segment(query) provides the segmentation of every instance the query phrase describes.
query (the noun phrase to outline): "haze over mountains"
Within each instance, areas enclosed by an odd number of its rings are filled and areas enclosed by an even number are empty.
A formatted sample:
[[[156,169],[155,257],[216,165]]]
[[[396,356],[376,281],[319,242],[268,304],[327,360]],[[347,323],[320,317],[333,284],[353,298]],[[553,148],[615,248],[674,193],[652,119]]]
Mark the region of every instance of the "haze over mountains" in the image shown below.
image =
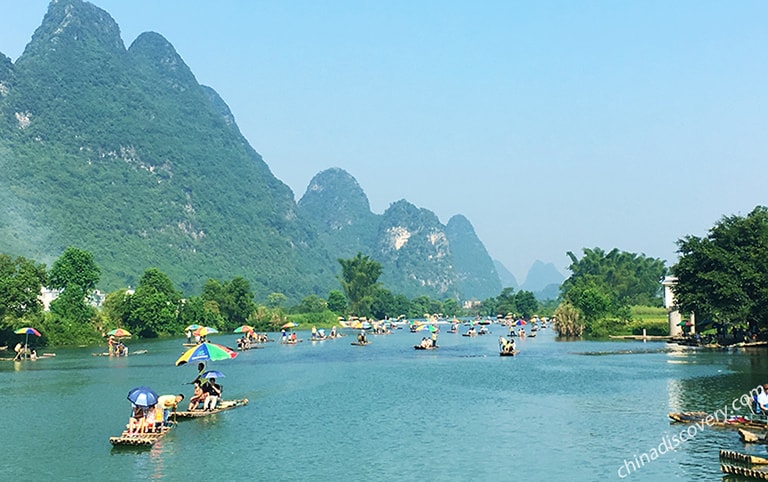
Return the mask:
[[[313,293],[323,297],[338,287],[339,258],[353,257],[358,251],[382,263],[382,282],[390,291],[411,297],[425,295],[436,298],[481,299],[497,295],[505,283],[468,219],[457,214],[443,226],[433,212],[399,199],[381,215],[372,213],[366,196],[352,175],[340,169],[329,169],[315,175],[298,203],[289,187],[274,176],[263,159],[242,136],[226,103],[211,87],[202,86],[165,37],[152,31],[140,35],[126,50],[117,23],[104,11],[82,0],[53,0],[40,26],[16,63],[0,54],[0,165],[5,173],[0,180],[0,252],[28,257],[51,264],[69,244],[92,251],[103,272],[101,288],[108,290],[136,284],[146,267],[156,267],[167,273],[185,293],[198,293],[208,278],[228,279],[241,275],[250,281],[258,298],[280,291],[293,300]],[[534,265],[524,285],[544,287],[562,282],[562,274]]]

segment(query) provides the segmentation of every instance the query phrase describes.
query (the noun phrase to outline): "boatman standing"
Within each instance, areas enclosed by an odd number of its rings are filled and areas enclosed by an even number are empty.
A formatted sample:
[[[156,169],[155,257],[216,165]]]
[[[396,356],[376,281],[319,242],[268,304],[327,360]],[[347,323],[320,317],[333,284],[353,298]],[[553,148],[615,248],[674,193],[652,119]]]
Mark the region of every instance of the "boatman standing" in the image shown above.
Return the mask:
[[[163,419],[162,419],[164,426],[167,422],[171,409],[175,412],[179,403],[184,399],[184,395],[180,393],[176,395],[163,395],[158,398],[157,407],[162,408],[163,412]]]

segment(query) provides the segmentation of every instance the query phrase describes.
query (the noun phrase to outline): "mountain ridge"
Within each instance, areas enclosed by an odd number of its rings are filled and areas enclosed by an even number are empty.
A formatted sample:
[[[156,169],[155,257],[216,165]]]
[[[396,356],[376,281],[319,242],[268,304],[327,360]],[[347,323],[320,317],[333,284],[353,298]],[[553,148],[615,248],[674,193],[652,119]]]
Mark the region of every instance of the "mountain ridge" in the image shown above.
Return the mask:
[[[444,227],[433,212],[404,200],[394,201],[382,215],[371,213],[367,196],[348,172],[331,169],[317,174],[298,203],[289,187],[273,175],[267,163],[242,135],[228,105],[212,87],[201,85],[169,40],[155,32],[142,32],[126,50],[117,24],[108,13],[83,0],[54,0],[21,56],[15,62],[0,56],[0,163],[7,175],[0,179],[0,245],[2,249],[50,263],[70,244],[92,251],[103,272],[102,285],[108,289],[136,284],[145,268],[155,267],[167,273],[187,293],[197,293],[207,278],[227,279],[241,275],[250,281],[258,298],[280,291],[292,298],[314,294],[322,296],[339,287],[337,259],[354,256],[359,250],[383,263],[382,280],[391,291],[412,296],[478,298],[495,295],[500,283],[493,263],[467,218],[456,214]]]

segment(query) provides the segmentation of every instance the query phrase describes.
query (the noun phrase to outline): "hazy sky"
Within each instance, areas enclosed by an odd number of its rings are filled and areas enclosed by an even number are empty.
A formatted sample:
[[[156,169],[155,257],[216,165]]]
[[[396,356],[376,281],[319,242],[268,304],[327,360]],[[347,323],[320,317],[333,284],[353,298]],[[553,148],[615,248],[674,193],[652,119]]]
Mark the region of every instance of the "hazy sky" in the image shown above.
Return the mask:
[[[499,260],[522,282],[534,260],[553,263],[567,277],[568,250],[581,257],[583,248],[619,249],[665,260],[669,266],[676,261],[676,241],[688,234],[703,236],[723,215],[747,215],[756,205],[767,205],[768,165],[768,1],[496,1],[404,0],[296,1],[98,0],[93,3],[110,13],[119,25],[127,48],[142,31],[156,31],[170,41],[201,83],[213,87],[229,105],[244,136],[262,156],[275,175],[291,187],[298,201],[314,174],[331,167],[343,168],[356,178],[378,214],[400,198],[436,213],[444,224],[456,213],[467,216],[492,257]],[[0,0],[0,51],[16,61],[44,17],[48,0]]]

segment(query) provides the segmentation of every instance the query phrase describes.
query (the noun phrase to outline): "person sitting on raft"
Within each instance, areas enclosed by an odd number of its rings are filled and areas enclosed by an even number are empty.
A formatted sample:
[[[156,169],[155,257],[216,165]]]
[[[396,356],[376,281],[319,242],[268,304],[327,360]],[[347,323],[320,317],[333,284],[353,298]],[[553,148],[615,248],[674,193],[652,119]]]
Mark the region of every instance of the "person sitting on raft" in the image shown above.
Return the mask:
[[[222,387],[215,383],[215,378],[210,378],[203,388],[203,390],[208,394],[203,404],[203,410],[208,410],[210,411],[215,409],[219,401],[222,394]]]
[[[366,337],[365,330],[361,330],[360,334],[359,334],[357,339],[360,344],[364,344],[367,343]]]
[[[203,390],[200,380],[196,380],[193,382],[194,386],[194,391],[193,395],[190,399],[188,411],[192,411],[196,409],[199,403],[204,403],[206,398],[208,397],[208,393]]]
[[[758,393],[756,398],[756,402],[760,411],[764,414],[768,414],[768,383],[761,386],[763,387],[758,386]]]
[[[135,433],[139,432],[143,424],[143,420],[145,415],[143,408],[137,405],[132,404],[132,410],[127,427],[128,433]]]
[[[509,353],[513,352],[515,348],[515,344],[514,340],[505,339],[504,337],[500,337],[499,339],[500,351],[504,353]]]

